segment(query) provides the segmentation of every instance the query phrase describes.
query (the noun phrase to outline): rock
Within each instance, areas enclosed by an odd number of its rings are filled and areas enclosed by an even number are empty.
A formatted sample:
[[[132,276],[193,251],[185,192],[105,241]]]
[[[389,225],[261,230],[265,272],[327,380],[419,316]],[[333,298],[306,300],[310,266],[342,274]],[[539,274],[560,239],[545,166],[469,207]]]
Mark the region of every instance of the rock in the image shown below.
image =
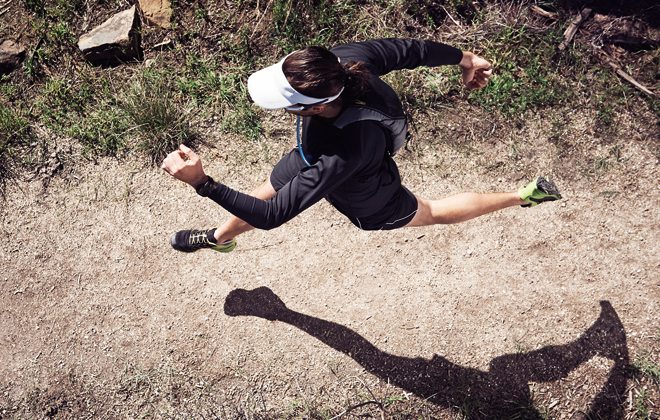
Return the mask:
[[[4,74],[9,73],[17,67],[25,57],[25,48],[13,41],[9,40],[5,40],[0,43],[0,74]]]
[[[89,32],[81,36],[78,42],[78,46],[87,60],[96,64],[116,65],[124,62],[142,58],[142,52],[140,44],[140,33],[139,31],[140,21],[137,15],[135,5],[129,9],[116,14],[106,21]]]
[[[139,5],[144,17],[148,22],[169,30],[171,26],[172,9],[170,0],[139,0]]]

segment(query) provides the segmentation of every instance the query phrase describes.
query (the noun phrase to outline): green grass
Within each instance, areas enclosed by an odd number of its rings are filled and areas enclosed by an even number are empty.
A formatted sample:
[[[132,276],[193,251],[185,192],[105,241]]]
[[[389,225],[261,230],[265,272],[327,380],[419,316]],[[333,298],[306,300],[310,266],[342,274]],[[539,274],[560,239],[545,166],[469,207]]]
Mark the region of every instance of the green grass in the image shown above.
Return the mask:
[[[339,36],[345,29],[349,29],[355,19],[359,6],[354,4],[352,0],[342,0],[338,1],[322,0],[313,3],[299,2],[292,0],[274,0],[272,8],[272,34],[276,44],[285,52],[289,52],[307,45],[322,45],[327,46],[337,40]]]
[[[0,192],[2,192],[7,181],[13,173],[14,169],[22,164],[24,160],[22,153],[29,144],[31,137],[29,122],[19,113],[0,103]]]
[[[36,102],[36,108],[38,111],[40,121],[51,128],[59,132],[70,124],[72,120],[82,118],[83,112],[91,101],[94,99],[95,91],[92,80],[74,80],[57,76],[47,80],[40,93],[39,98]]]
[[[129,120],[119,107],[108,102],[103,102],[97,105],[98,108],[87,113],[85,117],[75,122],[65,133],[76,140],[83,146],[83,152],[92,159],[96,156],[117,156],[125,150],[126,144],[126,137],[131,136],[131,125]]]
[[[32,81],[42,81],[54,74],[62,75],[62,67],[70,67],[65,71],[69,74],[78,51],[76,44],[76,34],[80,32],[81,22],[81,15],[86,8],[85,0],[22,0],[21,2],[26,11],[30,13],[29,26],[32,40],[30,44],[23,65],[23,72]],[[52,68],[60,68],[53,73]]]
[[[147,155],[152,163],[159,163],[168,153],[177,148],[179,144],[186,144],[192,147],[197,136],[190,124],[189,117],[189,112],[180,105],[176,97],[176,92],[166,75],[158,72],[144,72],[136,77],[127,91],[122,94],[120,101],[120,106],[126,116],[132,131],[135,135],[135,145],[138,150]]]
[[[655,361],[650,353],[646,351],[641,351],[635,358],[630,365],[630,372],[632,375],[634,385],[633,392],[634,396],[633,405],[633,413],[636,419],[645,420],[654,418],[653,413],[652,404],[653,392],[649,392],[648,387],[656,387],[655,393],[657,393],[657,386],[660,385],[660,365]]]
[[[556,75],[554,58],[554,47],[560,35],[557,31],[549,31],[541,35],[533,32],[525,25],[511,27],[506,26],[485,40],[486,47],[482,55],[494,64],[494,73],[487,87],[472,93],[470,97],[475,103],[491,111],[497,111],[506,117],[520,117],[528,110],[557,105],[568,95],[567,88]]]
[[[645,388],[637,391],[634,400],[634,406],[633,404],[634,414],[635,418],[641,420],[651,420],[650,411],[648,404],[649,400],[648,392]]]
[[[559,24],[541,28],[537,20],[527,26],[526,8],[463,0],[406,2],[402,0],[380,0],[366,4],[352,0],[308,2],[240,0],[220,10],[200,1],[184,11],[184,4],[175,2],[175,26],[171,33],[177,47],[169,51],[162,51],[151,68],[127,65],[108,73],[82,62],[74,44],[86,18],[99,16],[85,16],[83,0],[18,0],[30,17],[26,30],[31,40],[21,74],[0,80],[0,95],[17,105],[12,111],[28,124],[44,126],[56,136],[72,138],[90,158],[138,152],[154,163],[175,143],[192,141],[195,137],[190,121],[218,121],[214,128],[253,141],[263,134],[259,111],[250,103],[245,84],[249,73],[272,62],[293,49],[312,44],[330,45],[360,39],[389,35],[441,39],[477,53],[492,61],[496,71],[487,89],[468,93],[461,88],[460,71],[455,66],[394,72],[386,78],[400,95],[407,111],[416,118],[431,109],[446,108],[446,104],[467,99],[472,105],[520,123],[522,114],[560,105],[568,107],[585,106],[594,118],[594,127],[604,140],[615,138],[621,111],[634,112],[639,95],[595,60],[589,48],[576,45],[557,58],[555,49],[564,29]],[[585,158],[589,172],[606,170],[619,159],[614,154]],[[115,2],[100,2],[97,10],[105,17],[125,7]],[[566,135],[562,122],[557,122],[552,138]],[[657,112],[659,102],[645,98],[651,111]],[[510,155],[515,159],[520,155],[517,144],[512,144]],[[654,67],[647,62],[643,70],[652,76]],[[453,18],[464,27],[456,34]],[[149,28],[144,27],[145,40],[149,40]],[[136,105],[144,100],[144,108]]]
[[[186,64],[183,74],[177,78],[176,84],[182,100],[191,102],[191,107],[197,108],[201,106],[205,113],[217,115],[221,121],[220,126],[222,131],[241,135],[250,140],[256,140],[262,132],[261,123],[255,108],[251,105],[247,91],[246,82],[249,72],[247,65],[241,62],[242,57],[230,56],[236,60],[236,65],[222,65],[215,57],[203,58],[196,54],[189,54],[186,58]],[[239,51],[239,56],[243,53]]]
[[[640,377],[645,377],[649,379],[656,384],[660,384],[660,366],[656,361],[652,360],[650,354],[643,352],[632,362],[631,367],[633,375]]]
[[[177,78],[176,85],[181,94],[193,101],[195,106],[212,104],[216,97],[216,92],[221,86],[221,77],[220,66],[214,58],[202,59],[199,54],[192,52],[185,57],[185,64],[182,75]]]

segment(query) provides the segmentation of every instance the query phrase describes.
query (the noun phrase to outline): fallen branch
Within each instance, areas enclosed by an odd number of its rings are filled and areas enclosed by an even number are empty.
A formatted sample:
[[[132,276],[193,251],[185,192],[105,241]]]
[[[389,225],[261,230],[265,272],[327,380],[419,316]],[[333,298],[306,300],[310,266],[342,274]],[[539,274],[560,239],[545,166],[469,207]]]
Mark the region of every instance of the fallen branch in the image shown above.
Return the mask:
[[[372,401],[367,401],[357,404],[351,406],[339,414],[331,418],[331,420],[335,420],[340,418],[348,414],[354,410],[361,407],[366,406],[364,405],[374,404],[378,406],[382,409],[382,403],[378,401],[374,400],[370,400]],[[381,410],[381,418],[383,418],[383,415]]]
[[[608,59],[605,60],[614,70],[618,76],[625,80],[631,84],[639,90],[652,97],[656,96],[654,93],[637,81],[630,75],[623,70],[620,66]]]
[[[559,17],[557,13],[550,12],[538,6],[534,5],[530,7],[530,11],[533,13],[545,18],[555,20]]]
[[[249,38],[250,42],[252,40],[257,31],[260,26],[265,15],[267,14],[268,10],[273,2],[272,0],[268,2],[264,11],[259,18]],[[257,6],[257,11],[258,9],[258,4]]]
[[[595,49],[596,54],[612,68],[618,76],[628,82],[636,88],[646,94],[652,97],[657,95],[640,83],[630,75],[624,71],[621,67],[610,58],[608,54],[603,51],[599,49]]]
[[[591,14],[592,9],[588,8],[583,8],[579,14],[575,17],[564,33],[564,38],[558,47],[560,51],[564,50],[572,40],[583,21]]]

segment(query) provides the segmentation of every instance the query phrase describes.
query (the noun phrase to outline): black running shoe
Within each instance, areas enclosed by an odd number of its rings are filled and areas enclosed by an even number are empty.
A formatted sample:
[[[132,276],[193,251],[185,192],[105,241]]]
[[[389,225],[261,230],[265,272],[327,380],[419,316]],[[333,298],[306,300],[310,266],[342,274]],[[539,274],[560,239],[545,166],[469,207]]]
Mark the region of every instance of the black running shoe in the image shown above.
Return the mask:
[[[172,235],[170,239],[171,246],[176,250],[183,252],[193,252],[205,248],[224,253],[231,252],[236,246],[236,241],[234,239],[218,244],[214,238],[215,228],[207,230],[181,230]]]

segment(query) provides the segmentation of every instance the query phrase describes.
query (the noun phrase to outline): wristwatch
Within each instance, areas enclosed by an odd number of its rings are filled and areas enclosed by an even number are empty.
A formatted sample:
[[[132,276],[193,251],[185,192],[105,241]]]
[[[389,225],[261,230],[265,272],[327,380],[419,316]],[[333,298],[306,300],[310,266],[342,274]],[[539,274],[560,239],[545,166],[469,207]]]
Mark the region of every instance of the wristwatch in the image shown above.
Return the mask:
[[[198,195],[202,196],[203,197],[208,197],[215,182],[212,177],[211,177],[207,175],[207,177],[206,181],[198,185],[195,189]]]

